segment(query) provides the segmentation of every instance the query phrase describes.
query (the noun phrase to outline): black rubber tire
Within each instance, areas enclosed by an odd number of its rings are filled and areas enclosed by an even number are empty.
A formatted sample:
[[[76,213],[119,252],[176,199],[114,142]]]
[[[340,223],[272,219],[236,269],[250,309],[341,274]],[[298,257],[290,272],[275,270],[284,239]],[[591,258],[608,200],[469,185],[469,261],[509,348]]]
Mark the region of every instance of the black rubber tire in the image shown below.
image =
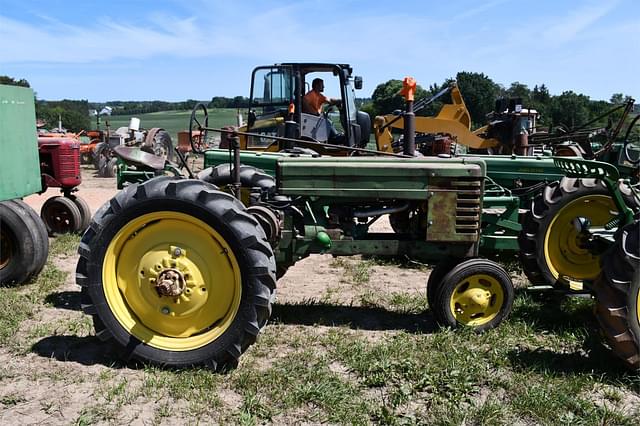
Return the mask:
[[[104,155],[104,150],[108,147],[107,143],[103,142],[98,142],[100,143],[97,143],[94,149],[92,156],[92,162],[96,170],[100,170],[101,160],[103,157],[106,163],[107,162],[109,158],[108,157]]]
[[[141,184],[129,185],[96,212],[89,228],[84,234],[79,247],[80,258],[76,270],[76,283],[82,287],[82,307],[84,312],[93,316],[96,335],[101,339],[116,345],[124,358],[174,367],[187,367],[197,365],[207,365],[214,369],[222,369],[235,366],[241,354],[253,343],[270,316],[276,280],[276,267],[274,255],[259,224],[238,200],[201,181],[163,177],[158,177]],[[237,314],[227,329],[216,339],[197,349],[180,351],[162,350],[140,341],[123,327],[113,314],[105,296],[102,280],[103,263],[108,246],[118,231],[131,220],[144,214],[163,210],[185,213],[205,222],[221,235],[231,248],[238,262],[242,279],[242,294]]]
[[[111,158],[107,160],[106,156],[101,158],[99,167],[98,172],[98,176],[106,178],[112,178],[116,176],[117,158]]]
[[[410,229],[410,211],[405,211],[389,214],[389,223],[394,233],[399,234],[404,234],[409,233]]]
[[[174,149],[172,140],[170,134],[165,130],[159,130],[154,137],[151,148],[154,155],[164,158],[169,161],[173,161],[174,155]]]
[[[431,271],[428,277],[426,290],[429,309],[433,311],[435,306],[436,292],[445,275],[457,264],[460,263],[460,259],[445,259],[438,263]]]
[[[557,213],[568,204],[583,197],[598,195],[610,196],[609,192],[603,182],[593,179],[565,178],[547,185],[543,190],[532,202],[531,209],[526,213],[518,240],[520,251],[520,259],[523,270],[531,283],[535,285],[555,285],[559,279],[554,276],[546,260],[545,253],[545,237],[548,229]],[[637,207],[638,205],[632,196],[630,190],[621,184],[620,188],[628,205]],[[560,275],[572,278],[567,271],[559,271]],[[590,217],[588,209],[585,209],[585,217]],[[588,278],[593,281],[598,275]]]
[[[21,200],[13,200],[14,202],[22,205],[29,214],[33,220],[34,228],[37,232],[34,232],[34,235],[37,239],[36,244],[44,249],[38,250],[33,262],[34,270],[29,272],[34,276],[38,275],[44,267],[47,260],[49,248],[49,235],[45,225],[41,217],[36,211]]]
[[[486,323],[475,326],[470,325],[475,331],[480,332],[496,327],[509,315],[513,304],[514,294],[515,294],[513,284],[507,272],[499,265],[495,262],[483,259],[476,258],[464,261],[452,268],[442,279],[439,286],[436,287],[434,302],[432,311],[436,320],[440,325],[455,328],[463,325],[457,321],[450,307],[450,302],[456,288],[462,283],[469,278],[476,275],[486,275],[495,279],[501,288],[503,295],[503,301],[498,311],[494,317]]]
[[[55,196],[46,200],[41,209],[40,215],[50,236],[54,236],[59,234],[72,233],[76,232],[81,228],[83,221],[80,210],[74,201],[63,196]]]
[[[622,359],[629,368],[640,371],[640,322],[638,306],[640,299],[640,251],[639,247],[640,231],[640,219],[624,227],[619,231],[614,245],[606,252],[601,257],[602,270],[594,285],[594,290],[596,302],[595,314],[603,334],[615,355]]]
[[[260,169],[250,166],[240,165],[240,179],[242,187],[253,188],[259,188],[266,193],[273,194],[276,190],[276,183],[274,178]],[[201,171],[198,175],[198,179],[219,186],[229,185],[233,183],[233,179],[231,173],[231,168],[229,164],[222,164],[217,166],[208,168]]]
[[[91,221],[91,210],[90,208],[84,199],[78,196],[74,195],[70,195],[68,198],[74,202],[78,208],[80,212],[81,217],[81,221],[80,225],[76,231],[79,233],[83,233],[88,227]]]
[[[0,228],[3,250],[11,250],[10,256],[3,257],[1,262],[5,264],[0,267],[0,285],[24,283],[41,271],[47,259],[49,246],[48,239],[41,220],[33,210],[21,200],[0,201]]]

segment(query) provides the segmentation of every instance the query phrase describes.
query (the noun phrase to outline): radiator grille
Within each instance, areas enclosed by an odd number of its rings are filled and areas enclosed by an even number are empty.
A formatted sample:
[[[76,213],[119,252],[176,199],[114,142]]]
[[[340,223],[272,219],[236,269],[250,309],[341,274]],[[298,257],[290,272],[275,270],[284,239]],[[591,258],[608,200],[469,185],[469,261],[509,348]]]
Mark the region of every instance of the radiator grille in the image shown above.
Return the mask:
[[[467,234],[478,235],[480,228],[482,188],[482,181],[478,179],[469,179],[459,178],[451,181],[450,184],[451,189],[457,192],[455,231],[459,234]]]
[[[79,176],[80,168],[79,160],[79,156],[77,153],[78,149],[68,148],[66,149],[61,149],[59,157],[60,165],[60,174],[59,178],[63,179],[64,178],[75,177]]]

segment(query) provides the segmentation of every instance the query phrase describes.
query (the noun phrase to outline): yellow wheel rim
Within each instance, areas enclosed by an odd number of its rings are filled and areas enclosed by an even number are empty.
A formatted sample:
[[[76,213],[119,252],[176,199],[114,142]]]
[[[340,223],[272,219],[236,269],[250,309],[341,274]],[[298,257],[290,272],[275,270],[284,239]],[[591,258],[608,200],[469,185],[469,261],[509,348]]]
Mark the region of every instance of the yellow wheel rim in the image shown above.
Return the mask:
[[[457,284],[451,297],[450,304],[451,312],[458,323],[470,326],[481,326],[493,320],[498,314],[504,302],[504,292],[498,280],[491,276],[484,274],[477,274],[469,277]]]
[[[236,315],[240,304],[242,287],[240,270],[236,259],[230,247],[221,235],[204,222],[187,214],[169,211],[162,211],[143,215],[127,223],[114,237],[107,248],[103,263],[103,289],[108,305],[118,321],[131,335],[151,346],[162,350],[185,351],[197,349],[215,340],[229,327]],[[171,290],[160,284],[174,284]]]
[[[599,256],[593,255],[586,249],[581,247],[580,237],[573,224],[573,220],[578,217],[584,217],[589,219],[592,227],[601,227],[613,219],[618,212],[613,201],[608,195],[590,195],[573,200],[557,212],[546,231],[544,243],[544,254],[547,265],[554,278],[566,277],[573,281],[594,280],[600,272],[599,261]]]
[[[13,255],[13,244],[11,238],[8,234],[4,229],[0,229],[0,269],[3,269],[10,261]]]

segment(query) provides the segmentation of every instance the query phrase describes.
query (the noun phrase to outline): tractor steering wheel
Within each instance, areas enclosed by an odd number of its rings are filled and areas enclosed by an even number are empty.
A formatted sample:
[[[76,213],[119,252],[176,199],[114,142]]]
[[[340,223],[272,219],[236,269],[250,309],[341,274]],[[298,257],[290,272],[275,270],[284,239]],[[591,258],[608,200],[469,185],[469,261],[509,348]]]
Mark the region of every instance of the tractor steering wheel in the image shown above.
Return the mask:
[[[202,103],[198,103],[192,111],[189,123],[189,140],[191,145],[192,151],[197,154],[203,154],[205,145],[207,139],[208,127],[208,112],[206,106]]]

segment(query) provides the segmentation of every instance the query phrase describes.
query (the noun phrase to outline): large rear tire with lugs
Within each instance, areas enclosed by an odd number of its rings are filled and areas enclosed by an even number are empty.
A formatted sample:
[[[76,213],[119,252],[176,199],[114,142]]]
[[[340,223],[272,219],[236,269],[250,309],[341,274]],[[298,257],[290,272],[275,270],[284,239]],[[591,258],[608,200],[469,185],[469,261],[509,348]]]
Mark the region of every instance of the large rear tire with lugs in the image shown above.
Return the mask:
[[[571,283],[581,283],[595,280],[600,272],[599,256],[593,254],[581,244],[581,237],[572,222],[577,217],[588,218],[592,227],[601,227],[616,217],[617,210],[608,190],[602,182],[594,179],[565,178],[550,184],[533,200],[532,205],[523,222],[523,228],[519,237],[520,257],[523,270],[533,285],[554,285],[558,282]],[[637,208],[637,202],[629,193],[628,188],[621,187],[625,200],[630,206]]]
[[[160,177],[125,188],[97,211],[80,244],[76,280],[82,288],[82,307],[84,312],[93,316],[96,333],[100,339],[113,342],[127,360],[131,358],[155,364],[176,367],[207,365],[215,369],[234,367],[242,353],[253,343],[270,316],[272,297],[275,290],[276,268],[274,255],[259,224],[235,198],[202,181]]]
[[[602,271],[595,283],[594,288],[596,303],[595,313],[604,335],[614,353],[624,361],[626,365],[635,370],[640,370],[640,251],[639,247],[640,231],[640,219],[618,231],[616,243],[602,256]]]

